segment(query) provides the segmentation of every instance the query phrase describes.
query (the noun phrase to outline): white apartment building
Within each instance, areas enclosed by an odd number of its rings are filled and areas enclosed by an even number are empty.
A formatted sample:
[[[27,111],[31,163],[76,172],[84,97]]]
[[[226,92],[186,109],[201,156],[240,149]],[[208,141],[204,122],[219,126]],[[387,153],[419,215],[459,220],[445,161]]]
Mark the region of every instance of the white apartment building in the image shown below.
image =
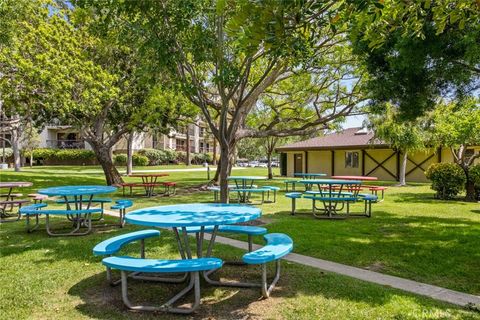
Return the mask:
[[[135,134],[133,142],[133,151],[147,148],[162,149],[169,149],[179,151],[186,151],[187,147],[187,135],[190,141],[190,152],[195,153],[202,153],[213,152],[214,144],[213,137],[208,131],[205,123],[199,119],[195,124],[191,124],[178,130],[172,130],[167,134],[156,133],[152,131]],[[40,134],[40,148],[69,149],[91,149],[88,143],[83,140],[79,132],[74,127],[54,124],[51,124],[46,126]],[[126,152],[127,147],[127,143],[126,139],[121,139],[114,147],[114,153]]]

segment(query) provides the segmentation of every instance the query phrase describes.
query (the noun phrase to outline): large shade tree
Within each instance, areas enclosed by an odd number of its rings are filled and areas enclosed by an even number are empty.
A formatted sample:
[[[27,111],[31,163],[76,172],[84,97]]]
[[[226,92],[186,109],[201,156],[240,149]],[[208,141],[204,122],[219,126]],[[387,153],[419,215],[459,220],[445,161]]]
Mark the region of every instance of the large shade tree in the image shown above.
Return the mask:
[[[374,130],[375,136],[389,144],[394,149],[402,154],[402,161],[400,166],[399,179],[399,186],[406,186],[406,170],[408,161],[408,157],[411,153],[427,148],[428,134],[426,130],[428,125],[421,117],[413,120],[403,120],[399,119],[399,114],[395,107],[390,104],[386,104],[384,113],[379,115],[377,114],[371,114],[369,118],[370,127]]]
[[[466,200],[471,201],[475,201],[475,185],[470,170],[476,159],[480,159],[480,153],[476,153],[468,147],[477,146],[480,144],[480,100],[472,98],[458,103],[440,103],[433,113],[433,135],[435,140],[438,145],[449,147],[452,153],[454,160],[462,169],[465,173],[466,179]]]
[[[227,202],[227,178],[230,172],[236,146],[241,139],[247,137],[284,136],[300,132],[305,133],[316,127],[322,127],[335,118],[348,114],[358,103],[359,90],[351,67],[353,60],[347,49],[342,20],[346,7],[343,1],[264,2],[252,1],[135,1],[99,3],[95,1],[84,0],[77,2],[86,7],[95,7],[113,17],[128,16],[121,25],[114,20],[106,21],[110,28],[125,26],[126,34],[124,39],[141,38],[143,42],[142,51],[155,62],[153,66],[164,72],[201,111],[212,133],[218,141],[220,150],[219,175],[222,202]],[[312,110],[316,116],[305,120],[301,126],[286,129],[277,127],[275,123],[262,130],[245,127],[246,119],[262,94],[277,83],[303,72],[315,74],[317,103],[306,104],[300,107]],[[350,77],[350,86],[343,82]]]
[[[474,0],[432,1],[420,1],[416,2],[406,1],[387,0],[366,2],[364,9],[351,20],[350,35],[355,48],[354,52],[363,60],[370,75],[367,87],[377,108],[376,112],[383,113],[386,101],[399,107],[400,117],[411,120],[434,108],[441,98],[464,99],[473,94],[480,86],[480,3]]]

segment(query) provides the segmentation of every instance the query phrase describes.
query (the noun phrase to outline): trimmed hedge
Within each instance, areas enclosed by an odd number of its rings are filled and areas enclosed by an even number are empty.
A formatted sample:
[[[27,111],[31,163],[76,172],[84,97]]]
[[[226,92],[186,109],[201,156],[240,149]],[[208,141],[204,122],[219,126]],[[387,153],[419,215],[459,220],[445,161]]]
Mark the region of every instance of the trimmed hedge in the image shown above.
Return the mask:
[[[147,166],[149,163],[149,159],[145,156],[137,154],[133,154],[132,159],[133,165],[136,166]],[[114,155],[114,164],[117,166],[125,166],[127,163],[127,155],[125,154],[118,154]]]
[[[425,173],[427,179],[431,180],[432,184],[431,188],[436,191],[436,198],[441,199],[451,199],[463,190],[466,182],[466,177],[464,172],[457,164],[451,163],[436,163],[429,166]]]
[[[95,154],[92,150],[76,149],[57,149],[43,148],[33,149],[33,156],[35,160],[42,160],[43,163],[48,164],[96,164],[96,158]],[[30,157],[30,152],[26,151],[28,152],[23,152],[23,156]]]
[[[176,160],[177,156],[178,156],[176,151],[172,150],[164,150],[152,149],[148,148],[150,149],[142,149],[138,151],[138,154],[147,157],[149,161],[149,165],[154,166],[156,165],[167,164]]]

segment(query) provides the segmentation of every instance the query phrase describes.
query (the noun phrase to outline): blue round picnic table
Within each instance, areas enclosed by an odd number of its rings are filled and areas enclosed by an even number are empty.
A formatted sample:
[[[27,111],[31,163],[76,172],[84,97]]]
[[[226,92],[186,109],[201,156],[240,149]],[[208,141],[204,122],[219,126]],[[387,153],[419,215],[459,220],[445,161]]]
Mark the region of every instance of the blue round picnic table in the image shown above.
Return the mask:
[[[67,209],[70,209],[70,202],[67,197],[73,197],[73,202],[78,209],[81,210],[84,202],[84,197],[88,197],[87,208],[88,210],[94,195],[104,194],[116,192],[117,188],[112,186],[92,185],[71,185],[69,186],[62,186],[39,189],[37,193],[49,196],[60,196],[64,198],[67,205]]]
[[[193,258],[189,248],[188,233],[196,233],[196,246],[198,258],[202,256],[204,234],[207,229],[211,234],[210,243],[207,252],[207,256],[210,256],[218,229],[220,225],[240,223],[258,219],[261,215],[261,210],[255,207],[235,204],[211,204],[195,203],[189,204],[170,205],[151,207],[135,210],[126,214],[125,221],[132,224],[152,227],[167,228],[172,228],[176,238],[180,255],[184,258]]]
[[[90,209],[94,195],[113,193],[118,189],[112,186],[92,185],[71,185],[69,186],[62,186],[39,189],[37,193],[49,196],[58,196],[63,197],[66,208],[69,211],[76,212],[77,210]],[[73,222],[77,230],[81,227],[87,227],[88,231],[85,234],[89,233],[91,229],[91,221],[100,221],[103,217],[103,205],[98,218],[92,219],[91,214],[90,213],[82,214],[77,213],[75,214],[66,214],[67,219]],[[72,203],[74,207],[72,209]],[[84,204],[86,205],[84,209]]]
[[[151,227],[170,228],[173,230],[179,251],[182,259],[192,259],[192,251],[190,248],[189,233],[195,233],[196,245],[196,254],[197,258],[203,257],[203,246],[205,231],[211,234],[205,257],[211,257],[212,252],[219,225],[231,224],[250,221],[257,219],[261,216],[261,210],[255,207],[235,204],[214,204],[194,203],[190,204],[168,205],[144,208],[132,211],[126,214],[125,221],[132,224]],[[225,286],[232,286],[230,282],[217,281],[209,278],[209,272],[203,272],[202,275],[205,280],[212,285]],[[242,287],[250,287],[253,285],[241,283],[235,283],[235,286]],[[180,297],[188,293],[188,290],[178,295]],[[186,279],[186,275],[176,280],[181,280]]]
[[[226,179],[229,181],[234,181],[236,188],[240,191],[237,191],[239,195],[239,199],[241,203],[245,203],[248,201],[249,195],[248,189],[253,189],[254,187],[254,182],[260,180],[265,180],[268,178],[261,176],[231,176]],[[235,191],[237,190],[232,190]]]
[[[258,219],[261,215],[261,210],[257,208],[249,206],[233,204],[211,204],[196,203],[192,204],[186,204],[151,207],[135,210],[127,214],[125,218],[126,222],[138,225],[169,228],[204,227],[238,223]]]
[[[323,212],[330,217],[343,209],[343,205],[347,202],[347,213],[348,211],[348,202],[357,197],[362,181],[352,180],[324,179],[306,179],[297,181],[299,183],[305,184],[307,193],[318,194],[318,198],[323,204]],[[313,185],[317,185],[318,189],[318,192],[311,191]],[[313,209],[320,209],[315,207],[315,199],[313,199]],[[317,197],[312,195],[315,198]]]

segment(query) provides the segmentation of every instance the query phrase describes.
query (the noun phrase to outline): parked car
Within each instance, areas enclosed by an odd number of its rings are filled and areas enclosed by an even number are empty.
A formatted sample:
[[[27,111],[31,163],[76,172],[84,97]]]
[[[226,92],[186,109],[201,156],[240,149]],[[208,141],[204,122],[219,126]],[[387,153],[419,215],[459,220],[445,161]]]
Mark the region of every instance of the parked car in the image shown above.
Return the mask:
[[[240,161],[239,160],[236,164],[237,167],[248,167],[248,162]]]
[[[278,161],[272,161],[271,164],[272,167],[279,167],[279,165],[280,165]]]
[[[257,167],[266,168],[268,167],[267,163],[265,162],[259,162],[257,166]]]
[[[251,161],[248,163],[248,167],[257,167],[259,165],[259,161]]]

